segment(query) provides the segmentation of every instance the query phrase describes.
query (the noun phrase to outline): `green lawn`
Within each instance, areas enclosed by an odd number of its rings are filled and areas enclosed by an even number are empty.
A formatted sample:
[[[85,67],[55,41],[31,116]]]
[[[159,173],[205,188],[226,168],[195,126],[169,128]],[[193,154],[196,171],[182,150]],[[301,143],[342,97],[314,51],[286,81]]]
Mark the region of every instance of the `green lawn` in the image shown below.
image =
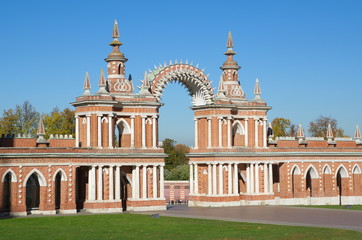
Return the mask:
[[[283,226],[274,225],[243,223],[208,220],[167,217],[153,218],[149,215],[128,214],[109,215],[85,215],[53,217],[34,217],[20,218],[0,219],[0,239],[142,239],[173,239],[171,240],[183,239],[291,239],[362,239],[362,233],[347,230],[307,227]]]
[[[296,207],[301,207],[316,208],[320,208],[337,209],[354,210],[362,210],[362,205],[346,205],[348,206],[342,205],[299,205]]]

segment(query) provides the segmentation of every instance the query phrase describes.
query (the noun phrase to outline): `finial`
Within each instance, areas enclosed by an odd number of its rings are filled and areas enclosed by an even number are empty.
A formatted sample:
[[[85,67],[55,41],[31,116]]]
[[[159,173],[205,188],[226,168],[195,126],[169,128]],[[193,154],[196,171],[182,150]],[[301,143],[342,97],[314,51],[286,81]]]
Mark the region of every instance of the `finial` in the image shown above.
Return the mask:
[[[360,130],[358,125],[356,125],[355,133],[354,136],[356,143],[361,143],[361,135]]]
[[[40,136],[44,136],[45,134],[45,130],[43,121],[42,116],[39,121],[37,135]]]
[[[232,50],[233,46],[232,34],[230,30],[228,33],[228,36],[227,43],[226,47],[231,50]]]
[[[112,36],[114,40],[118,40],[118,39],[120,36],[118,26],[117,20],[116,19],[114,20],[113,33],[112,31]]]
[[[221,75],[220,78],[218,89],[217,96],[220,98],[225,98],[226,96],[226,91],[223,81],[223,75]]]
[[[261,90],[259,82],[259,80],[260,79],[256,78],[256,81],[254,89],[254,94],[255,96],[253,100],[251,101],[263,102],[263,99],[261,97]]]
[[[150,92],[149,87],[150,89],[149,78],[147,72],[145,72],[144,75],[144,79],[142,83],[142,86],[140,90],[140,95],[150,95]]]
[[[84,90],[83,96],[90,95],[91,95],[91,91],[90,93],[91,86],[88,72],[86,72],[86,74],[83,87],[85,91]]]
[[[37,143],[47,143],[46,139],[44,138],[45,134],[45,130],[43,121],[42,116],[39,121],[37,133],[38,138],[36,142]]]
[[[332,142],[333,134],[332,128],[330,122],[328,125],[327,132],[326,136],[328,140],[328,142]]]
[[[231,31],[228,32],[227,45],[226,43],[227,51],[226,50],[225,55],[231,55],[228,57],[233,57],[231,56],[237,54],[233,51],[232,47],[233,49],[233,43]]]
[[[97,92],[97,94],[106,94],[109,92],[106,89],[106,80],[105,78],[103,69],[101,69],[100,75],[98,83],[98,85],[100,88]]]
[[[301,139],[305,137],[303,127],[302,129],[302,125],[300,122],[297,133],[297,138]]]

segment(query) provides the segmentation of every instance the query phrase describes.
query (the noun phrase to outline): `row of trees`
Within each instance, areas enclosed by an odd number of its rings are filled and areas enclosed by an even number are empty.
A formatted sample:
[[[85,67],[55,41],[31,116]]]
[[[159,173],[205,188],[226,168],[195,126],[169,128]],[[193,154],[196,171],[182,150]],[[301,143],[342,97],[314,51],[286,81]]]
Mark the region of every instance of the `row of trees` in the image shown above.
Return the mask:
[[[60,111],[56,106],[51,113],[47,113],[41,114],[33,107],[29,101],[25,101],[22,105],[18,105],[14,108],[4,110],[3,115],[0,119],[0,134],[8,134],[13,135],[24,134],[34,136],[36,136],[39,120],[42,116],[44,123],[46,130],[46,137],[48,138],[50,134],[75,134],[75,124],[74,111],[67,108],[62,111]]]
[[[326,137],[327,129],[330,123],[332,130],[335,137],[345,137],[344,130],[338,127],[338,123],[336,119],[331,117],[321,116],[315,120],[310,122],[308,130],[309,135],[313,137]],[[295,137],[297,136],[298,126],[292,123],[289,119],[281,118],[275,118],[271,123],[274,134],[275,137],[284,136],[290,136]]]

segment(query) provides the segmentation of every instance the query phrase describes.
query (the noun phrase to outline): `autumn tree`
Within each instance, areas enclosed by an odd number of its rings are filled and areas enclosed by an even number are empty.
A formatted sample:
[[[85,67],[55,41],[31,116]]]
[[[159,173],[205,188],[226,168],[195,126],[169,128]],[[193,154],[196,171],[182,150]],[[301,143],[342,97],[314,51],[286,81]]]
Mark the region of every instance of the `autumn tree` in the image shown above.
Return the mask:
[[[286,136],[295,136],[297,131],[297,128],[295,124],[292,124],[290,120],[289,119],[281,118],[276,118],[274,119],[273,119],[272,123],[271,123],[274,134],[275,137]]]
[[[10,110],[4,110],[3,115],[0,119],[0,135],[5,134],[3,135],[12,134],[10,135],[18,133],[16,125],[17,123],[17,118],[13,109],[8,109]]]
[[[68,108],[67,108],[62,111],[61,112],[57,106],[50,114],[45,114],[43,115],[44,123],[46,131],[46,138],[48,138],[50,134],[74,134],[75,132],[75,122],[74,111],[73,111]]]
[[[2,134],[21,134],[21,135],[25,134],[36,135],[39,118],[39,113],[35,109],[30,103],[29,101],[25,101],[22,105],[16,105],[15,109],[4,110],[3,115],[0,120],[1,127],[0,125],[0,130]]]
[[[185,154],[188,152],[189,148],[186,146],[182,144],[177,144],[175,147],[176,141],[172,140],[173,139],[166,138],[163,142],[162,146],[164,150],[165,153],[169,155],[165,159],[165,168],[171,171],[171,170],[180,165],[188,164],[187,163],[189,159]]]
[[[313,121],[309,123],[309,127],[308,131],[311,136],[316,137],[326,137],[327,129],[329,124],[330,124],[332,129],[334,137],[341,137],[345,136],[344,134],[344,130],[338,127],[338,123],[336,119],[332,118],[333,117],[320,116],[320,117]]]

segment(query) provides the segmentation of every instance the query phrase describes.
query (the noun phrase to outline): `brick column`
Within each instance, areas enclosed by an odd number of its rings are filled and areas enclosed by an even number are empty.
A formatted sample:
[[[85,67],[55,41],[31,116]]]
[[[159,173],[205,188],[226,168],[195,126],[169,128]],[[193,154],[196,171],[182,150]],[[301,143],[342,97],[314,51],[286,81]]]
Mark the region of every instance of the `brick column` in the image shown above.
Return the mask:
[[[248,142],[249,138],[248,125],[248,118],[245,118],[245,147],[248,147],[249,145],[249,140]]]

